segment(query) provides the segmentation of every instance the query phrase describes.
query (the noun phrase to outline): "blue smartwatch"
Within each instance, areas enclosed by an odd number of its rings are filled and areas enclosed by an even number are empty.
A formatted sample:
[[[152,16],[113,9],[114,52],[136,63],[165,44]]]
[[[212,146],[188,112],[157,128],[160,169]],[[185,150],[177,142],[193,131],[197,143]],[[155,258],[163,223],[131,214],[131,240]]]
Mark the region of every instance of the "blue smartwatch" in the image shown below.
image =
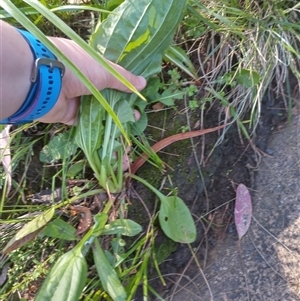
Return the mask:
[[[21,124],[28,123],[45,115],[54,107],[60,95],[62,84],[62,80],[65,70],[64,65],[59,61],[57,59],[54,54],[50,51],[37,39],[30,33],[26,31],[17,29],[18,31],[28,43],[33,54],[35,62],[32,70],[31,79],[31,87],[24,102],[18,111],[9,117],[3,120],[0,120],[0,124]]]

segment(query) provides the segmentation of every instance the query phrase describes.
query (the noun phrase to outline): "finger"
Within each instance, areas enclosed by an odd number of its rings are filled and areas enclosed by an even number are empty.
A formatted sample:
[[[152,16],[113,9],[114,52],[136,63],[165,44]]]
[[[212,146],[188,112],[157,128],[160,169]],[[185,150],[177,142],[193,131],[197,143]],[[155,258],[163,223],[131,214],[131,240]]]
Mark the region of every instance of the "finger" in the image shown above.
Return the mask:
[[[134,111],[134,117],[137,122],[139,120],[141,115],[139,111],[135,110]]]
[[[145,78],[141,76],[137,76],[133,74],[129,71],[118,65],[110,62],[110,63],[115,70],[134,86],[137,90],[141,91],[145,88],[147,83]],[[110,73],[107,70],[106,87],[118,90],[125,92],[133,92],[129,89],[117,79]]]

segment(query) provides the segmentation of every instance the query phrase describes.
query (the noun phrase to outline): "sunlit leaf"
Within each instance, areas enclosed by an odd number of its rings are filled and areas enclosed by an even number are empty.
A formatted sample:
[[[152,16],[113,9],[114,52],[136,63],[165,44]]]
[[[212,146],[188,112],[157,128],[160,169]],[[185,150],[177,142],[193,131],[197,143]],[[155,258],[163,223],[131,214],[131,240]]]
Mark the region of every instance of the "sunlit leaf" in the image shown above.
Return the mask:
[[[110,296],[114,301],[126,301],[126,294],[125,290],[120,281],[116,272],[110,264],[107,259],[100,245],[98,240],[96,238],[93,245],[93,254],[96,267],[101,282],[104,289]]]
[[[82,291],[85,285],[87,277],[87,264],[81,252],[80,248],[75,248],[61,256],[52,268],[51,270],[35,298],[35,301],[78,301]]]
[[[252,205],[251,196],[248,189],[247,188],[244,184],[239,184],[237,188],[236,194],[235,211],[234,209],[235,224],[238,234],[239,240],[245,235],[249,228],[251,222],[252,214]]]
[[[11,240],[10,240],[2,251],[3,255],[4,254],[8,253],[20,247],[25,244],[29,241],[33,239],[39,232],[52,218],[55,210],[53,206],[52,208],[44,212],[23,226],[23,228],[16,233]]]

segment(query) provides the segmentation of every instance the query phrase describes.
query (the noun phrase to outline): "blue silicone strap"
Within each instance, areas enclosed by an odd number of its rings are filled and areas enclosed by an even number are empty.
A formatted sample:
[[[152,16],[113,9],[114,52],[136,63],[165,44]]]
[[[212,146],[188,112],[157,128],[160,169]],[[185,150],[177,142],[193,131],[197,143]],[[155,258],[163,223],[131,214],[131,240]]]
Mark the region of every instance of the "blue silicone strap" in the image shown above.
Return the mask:
[[[60,94],[62,83],[62,77],[64,73],[64,67],[62,63],[58,62],[55,56],[37,39],[30,33],[26,31],[17,29],[19,32],[25,39],[28,43],[34,56],[35,61],[35,65],[33,68],[31,81],[32,83],[26,99],[19,110],[7,119],[0,120],[0,124],[19,124],[28,123],[45,115],[54,107]]]

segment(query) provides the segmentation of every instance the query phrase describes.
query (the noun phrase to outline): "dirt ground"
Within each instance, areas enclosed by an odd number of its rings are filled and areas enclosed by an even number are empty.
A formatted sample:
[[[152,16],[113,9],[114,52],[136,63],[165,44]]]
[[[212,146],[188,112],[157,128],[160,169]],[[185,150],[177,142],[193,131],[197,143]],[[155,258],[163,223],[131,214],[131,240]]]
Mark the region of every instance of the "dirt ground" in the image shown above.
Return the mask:
[[[294,144],[287,141],[274,145],[267,142],[284,127],[288,127],[286,109],[282,98],[274,96],[271,87],[262,104],[262,114],[256,136],[252,139],[256,149],[250,146],[248,141],[242,139],[236,126],[232,126],[226,134],[223,143],[216,148],[210,157],[208,156],[220,133],[215,133],[194,139],[194,151],[190,141],[178,142],[163,150],[168,154],[161,154],[162,159],[170,166],[166,174],[162,176],[157,170],[153,171],[151,165],[146,165],[139,170],[139,175],[145,178],[156,187],[171,188],[178,188],[178,194],[188,205],[192,212],[197,224],[197,241],[191,245],[196,258],[195,260],[188,246],[183,244],[174,244],[162,235],[157,237],[157,252],[164,260],[160,267],[167,284],[163,286],[154,271],[150,283],[166,300],[276,300],[299,300],[294,298],[286,299],[274,295],[276,282],[272,283],[273,292],[263,281],[269,281],[268,272],[264,273],[265,267],[276,270],[276,266],[266,263],[263,255],[254,251],[258,248],[267,249],[271,247],[271,241],[262,247],[257,244],[261,237],[255,234],[254,225],[251,229],[251,239],[247,237],[243,239],[240,254],[238,250],[237,237],[233,220],[233,213],[235,194],[235,190],[238,184],[243,183],[249,188],[253,197],[261,198],[260,190],[264,190],[264,185],[269,185],[272,191],[272,184],[263,182],[271,179],[268,175],[257,172],[265,169],[266,159],[274,160],[275,149],[282,149],[283,156],[286,152],[284,146]],[[135,191],[151,211],[156,198],[141,186],[135,183]],[[184,116],[176,114],[168,114],[166,136],[170,135],[172,129],[185,122]],[[216,126],[220,108],[216,104],[205,117],[206,123],[204,128]],[[132,218],[142,223],[147,215],[142,205],[137,205],[130,209],[130,214]],[[192,127],[196,124],[199,116],[196,112],[191,112],[190,117]],[[277,205],[272,204],[272,208],[266,209],[265,215],[269,216],[268,210],[273,212]],[[157,117],[153,122],[156,126],[160,127],[159,121],[164,117]],[[260,208],[256,207],[254,216],[259,219]],[[139,198],[135,198],[132,203],[139,204]],[[142,300],[142,295],[138,295],[135,300]],[[282,285],[285,281],[277,281],[278,285]],[[271,231],[275,236],[280,232]],[[264,194],[270,194],[269,188]],[[272,171],[272,166],[270,166],[268,172]],[[274,227],[277,220],[273,219]],[[200,170],[197,161],[201,163]],[[284,170],[288,172],[288,165]],[[250,252],[254,258],[250,258]],[[281,168],[279,163],[277,168]]]
[[[252,223],[249,231],[242,241],[239,249],[237,243],[237,236],[235,231],[227,234],[222,240],[218,240],[215,246],[209,250],[205,266],[202,261],[201,269],[197,268],[194,264],[190,264],[179,281],[177,276],[176,284],[166,296],[166,300],[187,300],[192,301],[196,300],[235,301],[249,300],[266,301],[300,301],[299,278],[300,249],[299,251],[300,224],[299,215],[300,211],[299,202],[299,134],[300,118],[296,115],[291,124],[286,125],[273,134],[268,144],[268,148],[272,155],[263,157],[251,191],[253,198],[253,214]]]

